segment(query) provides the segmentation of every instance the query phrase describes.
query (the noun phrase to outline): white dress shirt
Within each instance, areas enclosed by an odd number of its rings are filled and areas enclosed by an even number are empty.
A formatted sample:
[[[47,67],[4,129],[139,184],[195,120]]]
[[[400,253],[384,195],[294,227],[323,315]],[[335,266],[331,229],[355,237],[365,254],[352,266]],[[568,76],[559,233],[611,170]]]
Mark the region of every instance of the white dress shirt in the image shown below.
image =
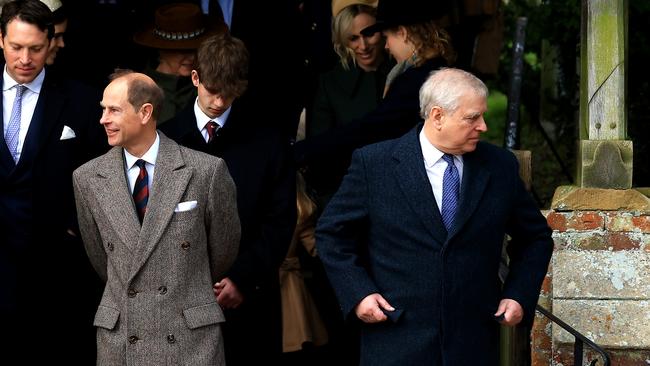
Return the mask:
[[[444,153],[432,145],[426,137],[423,129],[419,135],[419,139],[424,160],[425,169],[438,207],[441,212],[442,206],[443,176],[448,164],[443,158]],[[463,160],[462,156],[454,155],[454,164],[458,170],[460,187],[462,187],[463,167]]]
[[[43,69],[32,82],[23,84],[26,88],[23,93],[22,99],[21,118],[20,128],[18,137],[17,152],[17,162],[20,158],[21,154],[29,127],[31,123],[35,109],[43,83],[45,75],[45,69]],[[14,101],[16,95],[18,83],[7,73],[6,64],[3,74],[3,127],[4,134],[3,138],[5,138],[10,120]]]
[[[157,156],[158,154],[160,141],[158,133],[156,133],[156,138],[154,142],[147,152],[140,158],[134,156],[125,149],[123,149],[125,158],[125,169],[127,174],[130,192],[133,194],[135,183],[141,169],[135,164],[137,160],[141,159],[146,162],[145,166],[148,176],[148,183],[149,195],[151,196],[152,192],[153,180]]]
[[[198,104],[198,96],[194,105],[194,111],[197,123],[197,127],[206,142],[208,142],[209,137],[208,132],[206,126],[208,122],[213,121],[218,124],[219,128],[224,127],[231,111],[232,106],[227,109],[222,115],[214,119],[212,119],[203,112],[200,108]]]

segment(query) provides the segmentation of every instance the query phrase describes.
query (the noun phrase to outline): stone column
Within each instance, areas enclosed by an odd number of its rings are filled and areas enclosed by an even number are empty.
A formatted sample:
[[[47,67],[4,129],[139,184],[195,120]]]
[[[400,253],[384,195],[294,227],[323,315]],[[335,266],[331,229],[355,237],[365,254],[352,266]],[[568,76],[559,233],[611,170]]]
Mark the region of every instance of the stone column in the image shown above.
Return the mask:
[[[650,248],[650,201],[647,189],[632,189],[632,141],[627,140],[626,89],[627,0],[582,0],[579,150],[577,166],[578,174],[577,186],[558,187],[547,219],[553,231],[555,250],[549,274],[542,292],[541,303],[549,306],[554,314],[609,352],[613,366],[641,365],[650,363]],[[533,332],[533,365],[567,365],[573,362],[573,338],[558,326],[538,317]],[[585,347],[585,364],[597,357]]]

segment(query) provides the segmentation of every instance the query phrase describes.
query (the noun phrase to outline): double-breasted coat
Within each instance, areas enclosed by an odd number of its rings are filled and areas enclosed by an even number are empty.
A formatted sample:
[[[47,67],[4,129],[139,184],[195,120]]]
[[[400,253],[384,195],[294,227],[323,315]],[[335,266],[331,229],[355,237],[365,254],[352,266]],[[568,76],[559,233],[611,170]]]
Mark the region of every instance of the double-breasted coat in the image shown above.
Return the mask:
[[[180,146],[160,133],[160,144],[146,213],[141,227],[128,186],[123,149],[116,146],[106,154],[85,164],[74,172],[73,176],[79,223],[86,250],[95,269],[107,283],[94,320],[97,329],[98,365],[224,365],[224,357],[220,324],[225,320],[222,311],[216,301],[212,286],[229,268],[237,254],[240,232],[234,184],[223,160]],[[196,207],[185,212],[178,203],[196,201]]]
[[[475,151],[463,155],[463,173],[458,210],[450,233],[445,229],[426,171],[418,137],[422,124],[400,138],[368,146],[355,152],[351,167],[340,188],[319,220],[316,233],[318,250],[345,315],[354,316],[354,307],[370,293],[379,293],[396,309],[386,322],[361,325],[361,365],[498,365],[499,325],[494,318],[500,299],[515,299],[524,308],[524,322],[532,321],[539,292],[552,252],[551,230],[520,179],[516,159],[511,153],[483,142],[479,143]],[[515,246],[511,252],[510,272],[502,288],[498,275],[505,233],[512,237]]]

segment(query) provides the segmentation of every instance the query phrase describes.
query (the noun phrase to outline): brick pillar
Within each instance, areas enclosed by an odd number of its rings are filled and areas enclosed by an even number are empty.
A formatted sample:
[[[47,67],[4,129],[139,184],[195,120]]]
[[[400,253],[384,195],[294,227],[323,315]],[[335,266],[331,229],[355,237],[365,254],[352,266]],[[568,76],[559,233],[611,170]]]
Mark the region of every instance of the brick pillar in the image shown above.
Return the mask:
[[[590,190],[573,202],[570,197],[585,193],[585,189],[573,189],[571,194],[558,197],[557,191],[553,206],[554,210],[546,213],[547,220],[553,231],[555,246],[552,263],[540,297],[540,303],[577,330],[609,352],[613,366],[650,365],[650,199],[634,190]],[[538,314],[532,333],[532,366],[573,365],[573,337]],[[585,365],[598,356],[592,352],[585,352]],[[634,199],[623,201],[620,195],[635,192]],[[621,202],[634,207],[621,208]],[[595,205],[609,209],[594,209]],[[562,188],[557,190],[566,193]]]

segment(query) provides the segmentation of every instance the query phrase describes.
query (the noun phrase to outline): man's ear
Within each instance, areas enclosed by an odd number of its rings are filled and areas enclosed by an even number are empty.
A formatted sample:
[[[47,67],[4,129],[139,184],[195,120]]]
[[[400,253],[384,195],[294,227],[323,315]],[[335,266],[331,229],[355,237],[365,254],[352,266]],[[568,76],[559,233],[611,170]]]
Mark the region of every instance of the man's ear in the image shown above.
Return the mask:
[[[153,109],[153,105],[150,103],[146,103],[141,106],[139,113],[141,117],[142,123],[144,125],[151,122],[152,118]]]
[[[434,128],[438,129],[442,128],[444,116],[444,111],[441,107],[437,106],[433,106],[430,111],[429,115],[429,119],[430,119]]]
[[[200,82],[198,73],[196,70],[192,70],[191,73],[191,78],[192,82],[195,87],[198,87]]]

